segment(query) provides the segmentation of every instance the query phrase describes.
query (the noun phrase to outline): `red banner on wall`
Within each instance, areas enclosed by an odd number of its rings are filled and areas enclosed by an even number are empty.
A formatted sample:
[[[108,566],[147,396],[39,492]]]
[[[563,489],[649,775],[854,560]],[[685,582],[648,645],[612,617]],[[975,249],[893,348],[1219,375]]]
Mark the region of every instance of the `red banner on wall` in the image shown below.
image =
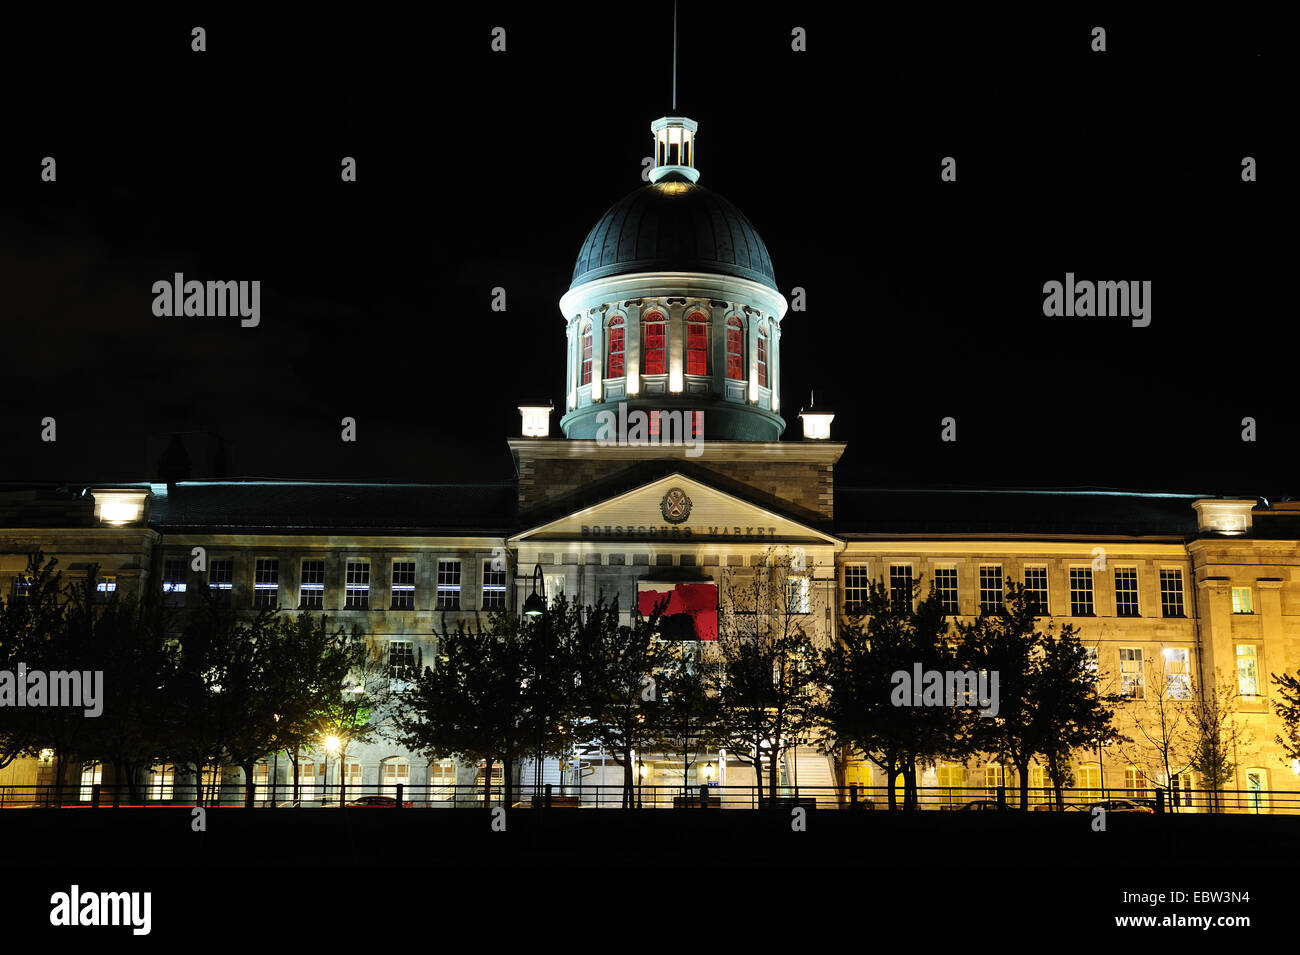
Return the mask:
[[[666,639],[717,640],[718,587],[715,583],[655,582],[639,581],[638,586],[638,612],[643,617],[649,617],[659,605],[664,604],[660,620],[660,635]]]

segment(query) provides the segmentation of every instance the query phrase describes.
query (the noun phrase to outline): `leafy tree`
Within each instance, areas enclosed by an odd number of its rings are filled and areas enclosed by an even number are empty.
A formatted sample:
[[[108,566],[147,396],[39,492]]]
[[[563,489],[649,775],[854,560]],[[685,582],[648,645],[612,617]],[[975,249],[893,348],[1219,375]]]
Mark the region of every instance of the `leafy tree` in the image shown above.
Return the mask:
[[[620,624],[618,598],[607,604],[601,598],[587,613],[574,635],[573,654],[577,683],[578,713],[584,736],[601,744],[623,770],[622,808],[634,806],[634,751],[643,751],[654,737],[653,724],[658,715],[658,680],[671,659],[670,644],[657,639],[660,607],[647,619],[635,614],[629,625]]]
[[[395,703],[392,719],[396,737],[407,746],[432,758],[454,757],[472,764],[485,763],[485,800],[490,801],[492,769],[497,762],[503,763],[506,806],[513,805],[513,768],[519,760],[536,751],[539,741],[545,756],[558,753],[568,746],[568,726],[563,714],[543,713],[545,700],[562,700],[565,711],[572,705],[572,682],[563,690],[539,690],[536,680],[542,668],[538,656],[551,640],[565,647],[578,613],[561,596],[542,618],[517,617],[503,609],[488,616],[486,628],[477,620],[472,628],[462,620],[455,631],[439,635],[435,665],[425,666]],[[564,679],[552,673],[558,685]]]
[[[1142,776],[1154,785],[1170,791],[1174,777],[1191,767],[1198,737],[1192,715],[1195,697],[1200,688],[1192,684],[1190,673],[1185,681],[1170,680],[1163,667],[1156,665],[1144,683],[1142,700],[1124,700],[1125,728],[1133,736],[1120,738],[1119,752],[1130,765],[1138,767]],[[1145,770],[1152,765],[1160,767],[1164,779],[1153,779]]]
[[[388,663],[381,648],[368,644],[358,627],[345,640],[342,652],[347,674],[342,687],[332,692],[324,685],[316,719],[317,737],[338,739],[337,755],[339,768],[340,806],[346,799],[344,771],[346,766],[346,753],[351,746],[365,744],[387,734],[388,726],[401,706],[391,678]]]
[[[1272,682],[1278,687],[1279,697],[1274,706],[1275,711],[1282,722],[1283,732],[1275,737],[1276,742],[1282,747],[1284,757],[1289,760],[1300,760],[1300,675],[1284,673],[1280,676],[1276,674],[1272,674]]]
[[[1194,748],[1190,763],[1205,788],[1211,791],[1211,808],[1216,811],[1219,806],[1219,791],[1223,785],[1233,779],[1236,771],[1235,756],[1237,748],[1248,744],[1252,739],[1249,731],[1237,723],[1236,714],[1240,697],[1239,688],[1235,680],[1223,677],[1216,669],[1216,681],[1195,697],[1192,707],[1188,711],[1194,734]]]
[[[16,682],[19,664],[39,668],[44,665],[52,636],[64,628],[65,606],[64,583],[55,558],[46,558],[41,551],[29,556],[27,569],[14,593],[0,599],[0,670],[13,674]],[[0,706],[0,768],[4,768],[17,758],[35,754],[42,744],[36,715],[30,707]],[[59,765],[60,772],[67,763],[62,758]]]
[[[1089,671],[1087,648],[1080,642],[1074,625],[1065,624],[1058,633],[1050,622],[1047,630],[1041,633],[1032,681],[1034,724],[1033,733],[1054,791],[1054,798],[1058,810],[1064,809],[1064,789],[1071,779],[1070,755],[1073,750],[1098,743],[1128,741],[1113,726],[1114,711],[1106,707],[1115,700],[1099,693],[1095,676]]]
[[[811,572],[794,564],[797,559],[769,551],[763,564],[743,571],[728,570],[723,579],[717,647],[720,662],[713,686],[719,698],[724,743],[730,756],[754,768],[760,806],[764,804],[763,774],[768,776],[768,793],[774,797],[784,753],[806,738],[815,725],[812,679],[817,650],[806,629],[815,618],[811,588]]]
[[[896,781],[901,774],[904,779],[904,809],[917,808],[916,768],[918,761],[931,762],[942,756],[964,757],[970,753],[966,714],[951,706],[911,706],[911,699],[898,703],[894,674],[901,672],[912,678],[915,666],[942,672],[955,668],[955,656],[949,638],[949,626],[935,593],[915,601],[896,601],[882,580],[870,582],[865,599],[840,630],[839,641],[821,653],[816,674],[825,691],[816,706],[818,721],[825,729],[823,748],[844,748],[860,752],[886,774],[888,807],[897,808]],[[920,597],[920,580],[913,584],[913,598]]]
[[[683,788],[687,785],[690,767],[697,762],[701,754],[722,745],[721,700],[710,688],[716,681],[715,673],[717,665],[696,640],[668,644],[667,660],[658,679],[658,706],[654,709],[649,732],[653,749],[681,755],[683,774]]]

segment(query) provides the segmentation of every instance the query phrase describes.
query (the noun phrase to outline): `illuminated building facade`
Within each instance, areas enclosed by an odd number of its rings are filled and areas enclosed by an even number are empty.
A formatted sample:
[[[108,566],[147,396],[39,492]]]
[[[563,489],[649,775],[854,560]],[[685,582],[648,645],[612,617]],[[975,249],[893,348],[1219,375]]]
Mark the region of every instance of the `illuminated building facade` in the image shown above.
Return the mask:
[[[434,631],[495,607],[522,608],[534,565],[541,565],[547,589],[587,603],[616,595],[628,615],[641,594],[742,580],[776,555],[801,555],[793,594],[814,641],[830,641],[869,581],[933,583],[954,617],[968,620],[1001,601],[1007,576],[1039,593],[1044,613],[1079,627],[1105,687],[1125,695],[1117,725],[1148,704],[1155,687],[1182,695],[1222,680],[1236,688],[1242,733],[1232,790],[1294,789],[1295,778],[1274,737],[1280,732],[1269,675],[1300,669],[1300,502],[1112,492],[891,490],[836,486],[834,469],[846,445],[830,440],[831,413],[807,408],[800,440],[782,440],[780,328],[788,310],[766,248],[752,224],[729,202],[697,184],[695,122],[670,115],[654,122],[656,164],[648,183],[613,205],[587,235],[560,308],[567,331],[561,436],[551,437],[550,408],[524,406],[522,436],[509,440],[516,472],[512,480],[480,485],[203,481],[106,487],[18,486],[0,491],[0,587],[19,594],[28,554],[41,548],[72,575],[97,566],[103,598],[153,588],[180,607],[203,585],[236,608],[310,609],[359,627],[385,652],[395,673],[433,655]],[[429,760],[388,743],[350,750],[343,767],[323,751],[304,762],[304,802],[344,777],[351,791],[479,783],[479,767]],[[829,757],[806,745],[791,755],[781,773],[788,786],[884,785],[878,771],[847,753]],[[1160,771],[1112,750],[1075,753],[1075,788],[1150,790]],[[646,754],[647,783],[750,785],[753,773],[718,752],[683,775],[672,758]],[[921,786],[992,787],[1004,778],[995,764],[927,766]],[[0,786],[49,782],[50,762],[33,757],[0,771]],[[591,750],[583,755],[584,784],[621,782],[621,769]],[[165,799],[187,771],[163,766],[150,773],[150,791]],[[543,779],[570,786],[576,777],[549,760]],[[284,760],[255,781],[289,784]],[[107,780],[92,766],[74,769],[81,782]],[[207,570],[191,571],[193,549],[204,548]],[[1178,785],[1200,788],[1189,772]],[[1049,784],[1036,768],[1030,785]]]

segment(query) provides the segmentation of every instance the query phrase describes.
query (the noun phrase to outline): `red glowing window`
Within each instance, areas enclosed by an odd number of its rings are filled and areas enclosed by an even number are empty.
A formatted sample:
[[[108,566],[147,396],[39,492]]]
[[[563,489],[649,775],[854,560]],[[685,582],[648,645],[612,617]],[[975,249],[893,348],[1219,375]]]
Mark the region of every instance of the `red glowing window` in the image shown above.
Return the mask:
[[[662,313],[652,312],[647,314],[644,323],[644,339],[643,374],[648,375],[664,375],[666,368],[665,358],[666,346],[666,320]]]
[[[709,325],[707,316],[700,312],[694,312],[688,317],[687,330],[687,375],[708,375],[708,335]]]
[[[756,353],[758,372],[758,386],[764,388],[768,387],[767,358],[767,337],[764,329],[760,327],[758,335]]]
[[[593,351],[592,332],[592,326],[589,321],[583,326],[581,338],[581,364],[580,385],[587,385],[591,383],[592,377],[592,355]]]
[[[745,379],[743,356],[743,327],[740,319],[733,317],[728,320],[727,327],[727,378],[734,380],[741,380]]]
[[[625,373],[625,335],[624,318],[616,317],[610,320],[608,334],[607,371],[606,377],[613,378],[623,377]]]

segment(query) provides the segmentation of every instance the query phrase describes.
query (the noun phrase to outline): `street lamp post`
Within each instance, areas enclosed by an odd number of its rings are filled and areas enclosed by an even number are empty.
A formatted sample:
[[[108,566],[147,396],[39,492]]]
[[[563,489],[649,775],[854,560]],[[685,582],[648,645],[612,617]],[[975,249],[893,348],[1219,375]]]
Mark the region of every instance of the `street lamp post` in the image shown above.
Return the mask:
[[[535,566],[532,578],[532,591],[525,602],[523,611],[524,615],[537,621],[539,625],[534,635],[535,642],[533,690],[537,739],[534,764],[534,790],[531,803],[536,807],[541,807],[540,797],[543,775],[542,754],[544,733],[541,710],[542,673],[547,602],[545,596],[545,583],[542,569],[539,561]]]

